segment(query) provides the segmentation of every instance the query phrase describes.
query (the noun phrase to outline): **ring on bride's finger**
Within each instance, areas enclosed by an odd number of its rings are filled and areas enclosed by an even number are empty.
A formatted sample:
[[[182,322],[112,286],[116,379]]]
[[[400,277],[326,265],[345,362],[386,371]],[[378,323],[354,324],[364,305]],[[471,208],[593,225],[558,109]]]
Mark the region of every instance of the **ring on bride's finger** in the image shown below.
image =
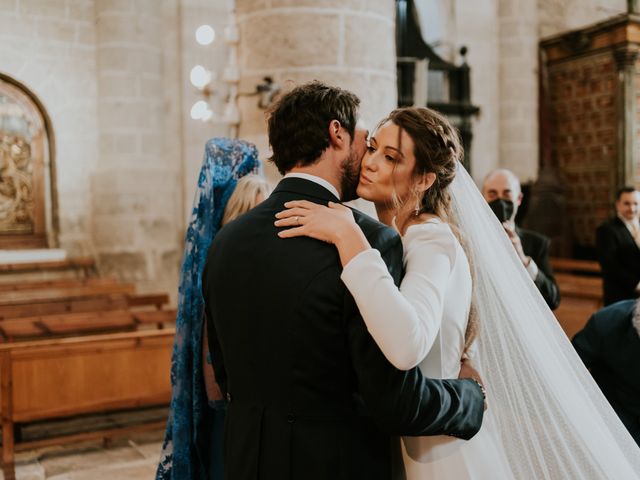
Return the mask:
[[[299,216],[296,216],[296,225],[300,225],[299,218]]]

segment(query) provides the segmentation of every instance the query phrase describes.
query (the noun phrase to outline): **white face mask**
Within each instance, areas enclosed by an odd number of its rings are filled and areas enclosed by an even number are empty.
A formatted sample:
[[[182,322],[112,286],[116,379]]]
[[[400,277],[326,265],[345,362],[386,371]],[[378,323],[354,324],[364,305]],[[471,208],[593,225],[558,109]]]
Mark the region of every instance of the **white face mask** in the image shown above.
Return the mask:
[[[634,312],[632,318],[632,323],[638,334],[640,337],[640,300],[638,300],[635,305]]]

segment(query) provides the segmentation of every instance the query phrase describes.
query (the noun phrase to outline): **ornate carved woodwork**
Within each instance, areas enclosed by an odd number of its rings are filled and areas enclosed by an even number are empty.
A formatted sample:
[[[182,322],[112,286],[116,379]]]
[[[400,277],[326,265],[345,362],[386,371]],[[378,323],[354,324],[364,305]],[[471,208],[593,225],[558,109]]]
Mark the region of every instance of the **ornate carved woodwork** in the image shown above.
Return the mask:
[[[38,105],[27,91],[5,77],[0,76],[0,248],[34,248],[47,246],[47,218],[51,218],[51,203],[47,198],[49,190],[49,144],[45,119]]]

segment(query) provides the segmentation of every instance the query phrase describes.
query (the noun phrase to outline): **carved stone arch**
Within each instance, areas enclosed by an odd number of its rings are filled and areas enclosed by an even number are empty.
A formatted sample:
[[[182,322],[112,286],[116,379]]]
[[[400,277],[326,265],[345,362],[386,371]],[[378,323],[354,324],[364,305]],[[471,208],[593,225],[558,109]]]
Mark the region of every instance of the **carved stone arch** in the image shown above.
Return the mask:
[[[57,246],[57,209],[55,189],[54,142],[50,120],[41,102],[26,86],[6,75],[0,73],[0,249],[44,248]]]

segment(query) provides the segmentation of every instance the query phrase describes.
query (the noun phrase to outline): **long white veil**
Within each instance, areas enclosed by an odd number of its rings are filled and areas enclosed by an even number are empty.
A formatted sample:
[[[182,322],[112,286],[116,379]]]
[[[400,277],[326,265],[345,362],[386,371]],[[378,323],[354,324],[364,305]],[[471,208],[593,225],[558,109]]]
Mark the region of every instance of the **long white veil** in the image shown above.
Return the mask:
[[[459,227],[475,276],[474,292],[480,328],[474,360],[486,384],[488,399],[499,441],[515,478],[524,480],[597,479],[640,479],[640,450],[598,388],[524,268],[502,227],[486,203],[466,170],[460,165],[450,188],[452,199],[452,222]]]

